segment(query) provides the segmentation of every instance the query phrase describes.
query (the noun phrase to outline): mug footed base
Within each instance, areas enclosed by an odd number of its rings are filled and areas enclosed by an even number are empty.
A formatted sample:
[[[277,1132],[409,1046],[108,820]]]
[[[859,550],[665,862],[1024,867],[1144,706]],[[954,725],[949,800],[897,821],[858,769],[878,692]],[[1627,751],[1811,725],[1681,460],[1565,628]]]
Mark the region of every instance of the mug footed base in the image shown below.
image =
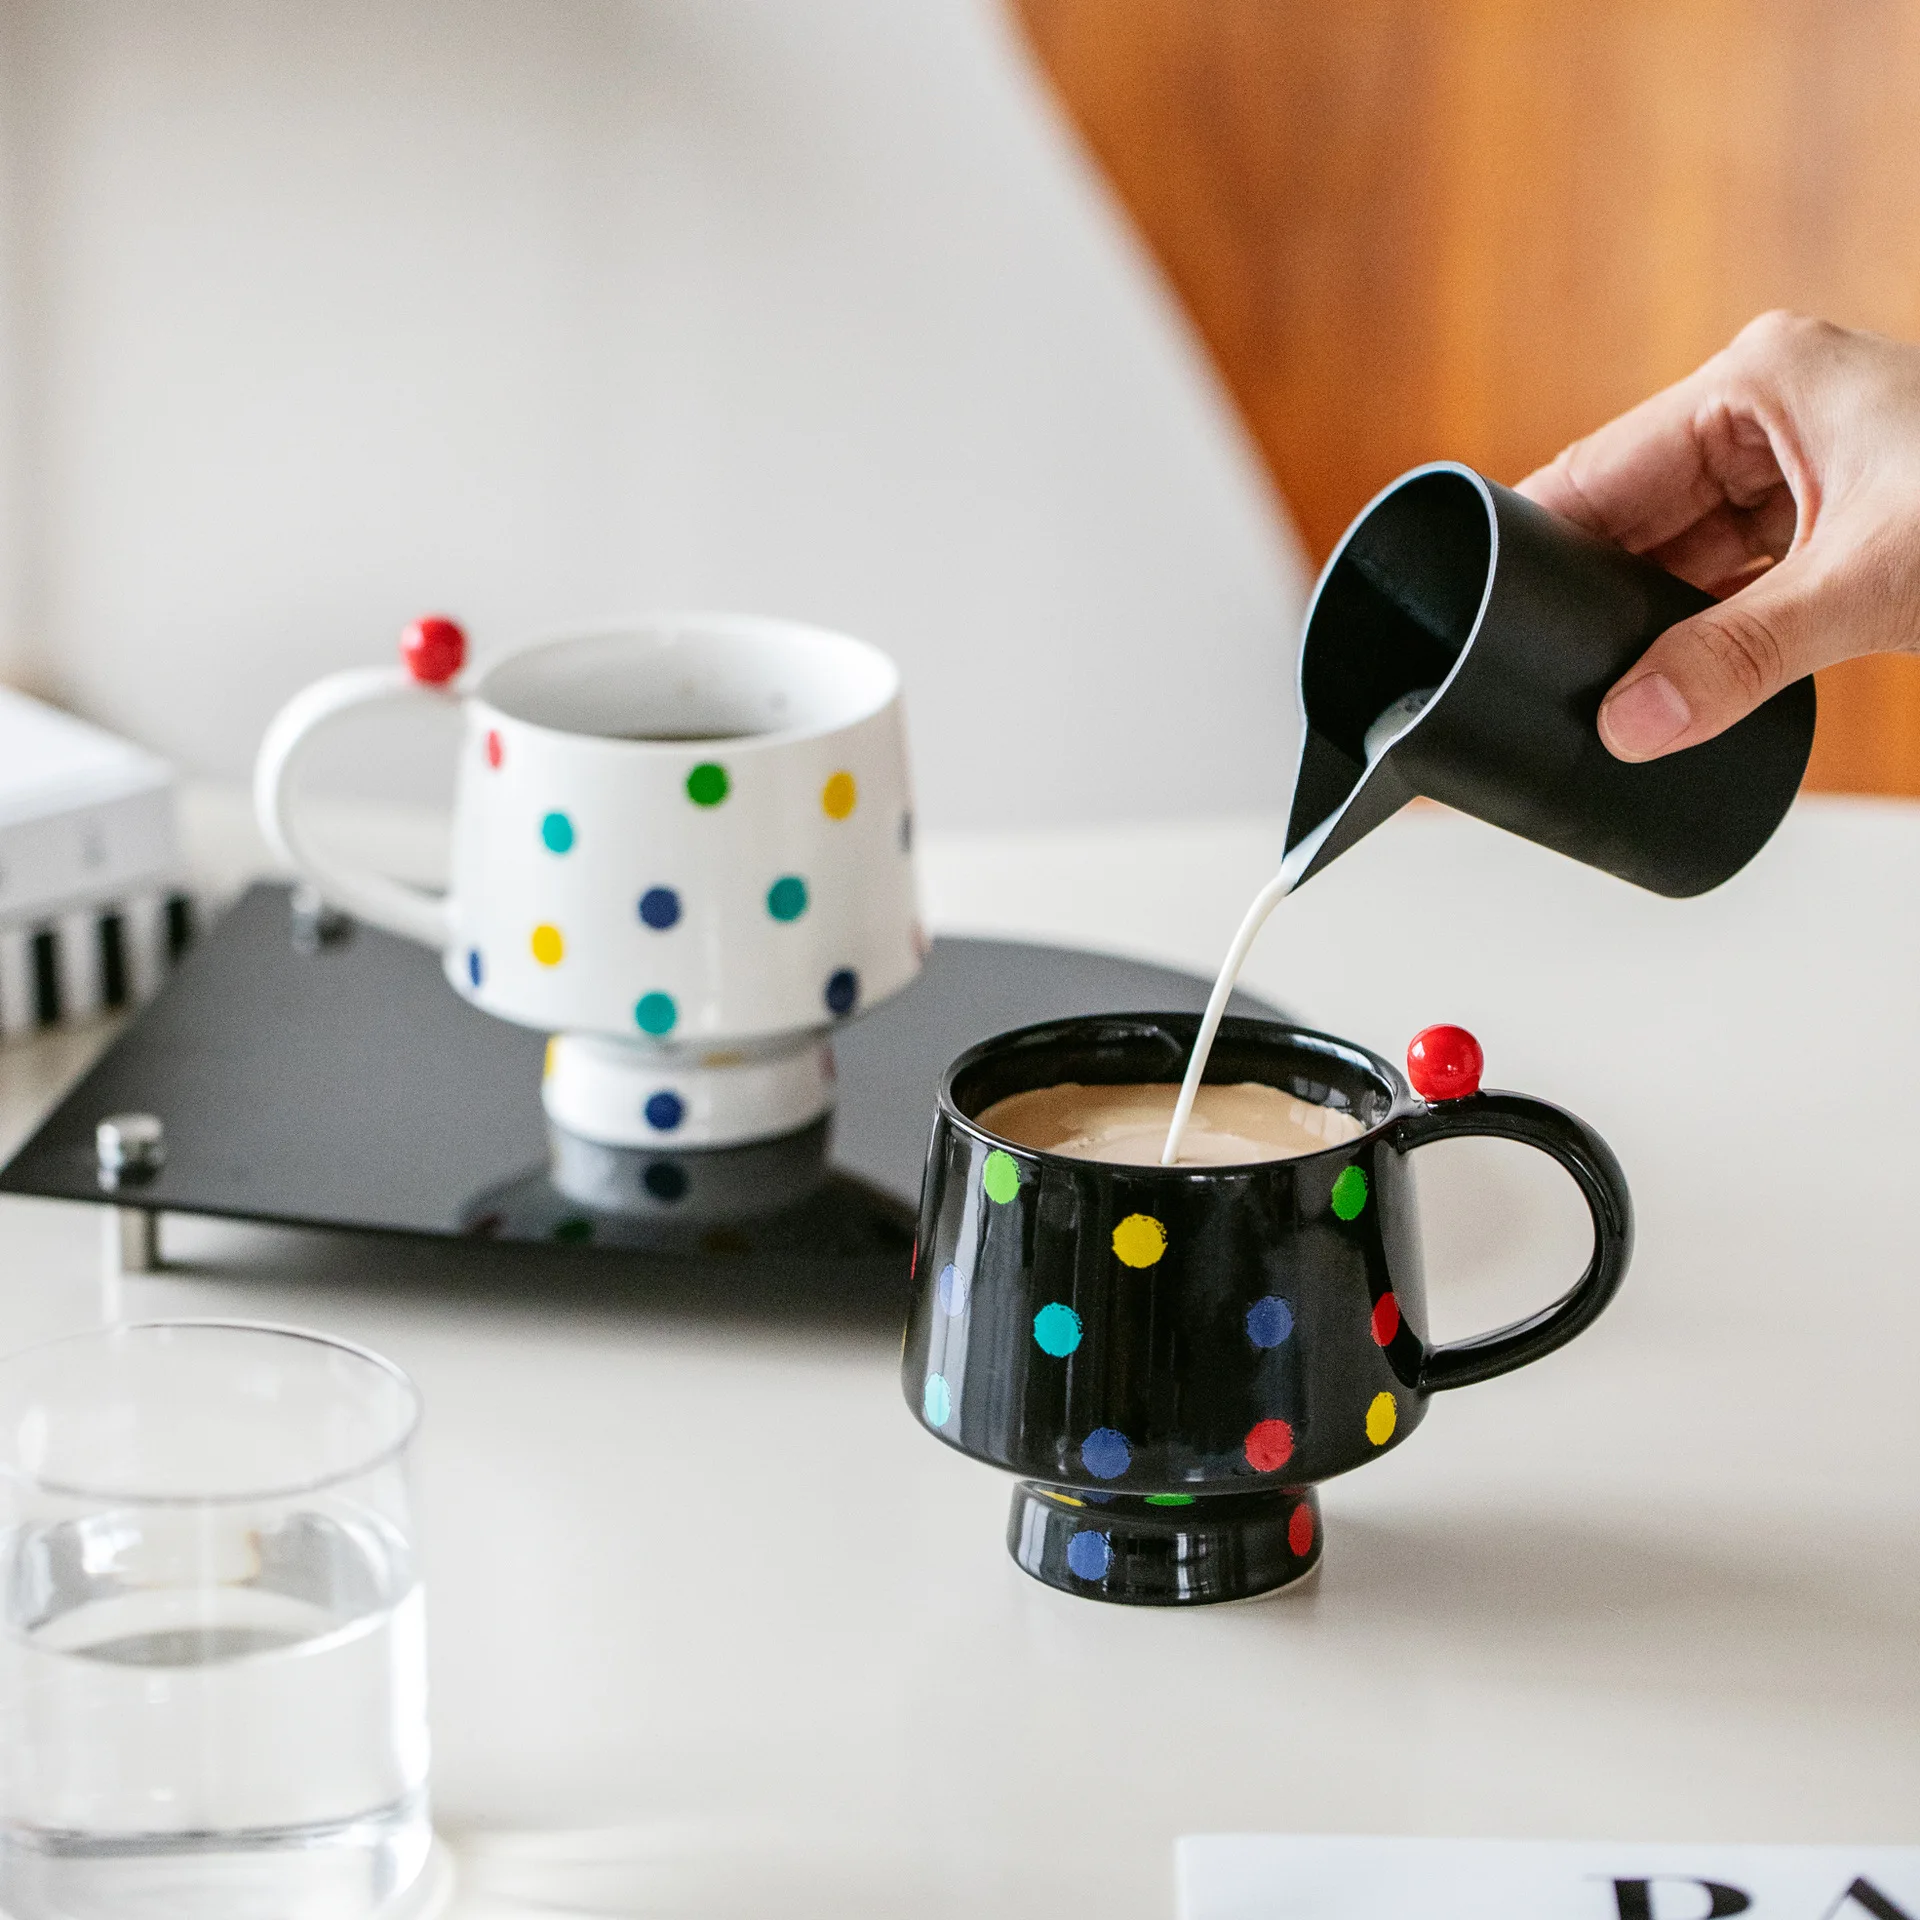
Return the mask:
[[[1178,1496],[1104,1495],[1021,1482],[1013,1494],[1008,1533],[1008,1550],[1022,1570],[1051,1587],[1089,1599],[1144,1606],[1190,1606],[1241,1600],[1271,1592],[1304,1578],[1318,1565],[1322,1550],[1319,1504],[1314,1488],[1196,1495],[1177,1505]]]

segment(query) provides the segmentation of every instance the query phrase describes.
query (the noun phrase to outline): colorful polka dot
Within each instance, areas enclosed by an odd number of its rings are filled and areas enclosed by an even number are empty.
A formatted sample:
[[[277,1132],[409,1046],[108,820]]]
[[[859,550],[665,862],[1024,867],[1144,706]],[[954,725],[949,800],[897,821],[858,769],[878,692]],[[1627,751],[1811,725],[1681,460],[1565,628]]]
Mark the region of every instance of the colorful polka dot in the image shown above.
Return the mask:
[[[482,958],[478,949],[470,948],[466,956],[466,969],[471,986],[477,989],[482,985],[484,972]]]
[[[585,1244],[593,1238],[593,1223],[588,1219],[576,1216],[563,1220],[552,1229],[550,1238],[561,1244]]]
[[[1295,1321],[1288,1301],[1279,1295],[1268,1295],[1257,1301],[1246,1311],[1245,1324],[1248,1336],[1255,1348],[1270,1349],[1279,1346],[1290,1336]]]
[[[1018,1193],[1020,1185],[1019,1167],[1012,1156],[996,1148],[987,1155],[983,1170],[983,1187],[989,1199],[1000,1204],[1011,1202]]]
[[[485,736],[484,748],[486,761],[490,767],[497,770],[502,765],[504,754],[502,738],[497,729],[490,729]]]
[[[548,850],[556,854],[565,854],[571,850],[575,841],[575,830],[568,815],[559,811],[550,811],[543,818],[540,829],[542,841]]]
[[[858,974],[851,968],[842,968],[834,973],[827,982],[824,993],[825,1004],[834,1015],[843,1017],[852,1011],[858,999],[859,987]]]
[[[843,820],[851,815],[857,803],[857,785],[853,775],[845,770],[839,770],[830,775],[822,790],[821,803],[826,815],[835,820]]]
[[[1165,1254],[1167,1238],[1163,1224],[1151,1215],[1136,1213],[1123,1218],[1112,1232],[1112,1246],[1116,1257],[1129,1268],[1142,1269],[1156,1264]]]
[[[1111,1428],[1099,1428],[1090,1433],[1081,1445],[1080,1454],[1082,1463],[1086,1470],[1098,1479],[1115,1479],[1125,1473],[1131,1462],[1131,1448],[1123,1434]]]
[[[788,875],[776,880],[767,893],[766,902],[769,913],[777,921],[790,922],[799,918],[807,909],[809,898],[806,882],[800,876]]]
[[[1340,1172],[1331,1189],[1331,1205],[1336,1216],[1344,1221],[1352,1221],[1358,1217],[1366,1205],[1368,1194],[1368,1182],[1364,1171],[1356,1165],[1349,1165]]]
[[[654,990],[642,996],[635,1005],[635,1021],[643,1031],[656,1037],[665,1035],[672,1030],[677,1021],[677,1005],[669,994]]]
[[[558,965],[564,956],[565,944],[559,929],[548,923],[542,923],[533,930],[530,943],[533,956],[539,964],[550,967]]]
[[[1181,1493],[1161,1493],[1145,1495],[1146,1503],[1153,1506],[1167,1508],[1185,1507],[1194,1504],[1194,1495]]]
[[[1034,1316],[1033,1329],[1035,1341],[1045,1353],[1057,1358],[1068,1357],[1078,1348],[1082,1338],[1082,1323],[1080,1317],[1070,1306],[1054,1301],[1042,1307]]]
[[[641,897],[638,906],[639,917],[646,926],[657,931],[665,931],[677,924],[683,914],[679,895],[671,887],[657,886],[647,890]]]
[[[685,1196],[689,1183],[685,1169],[672,1160],[653,1161],[646,1167],[642,1176],[642,1186],[651,1197],[664,1203],[677,1202]]]
[[[1314,1514],[1310,1505],[1303,1501],[1290,1515],[1287,1526],[1287,1537],[1289,1548],[1296,1557],[1304,1558],[1312,1549],[1315,1536]]]
[[[543,1079],[552,1079],[555,1069],[558,1055],[559,1035],[548,1036],[543,1055]]]
[[[685,785],[688,796],[697,806],[710,807],[720,804],[727,796],[730,789],[730,779],[724,767],[716,763],[700,763],[689,772]]]
[[[966,1310],[970,1297],[970,1278],[960,1272],[956,1266],[949,1264],[942,1269],[937,1282],[937,1299],[941,1311],[950,1317],[956,1317]]]
[[[913,829],[914,825],[912,812],[909,810],[902,813],[899,828],[899,849],[903,855],[911,853],[913,844]]]
[[[1067,1543],[1066,1557],[1069,1570],[1081,1580],[1095,1581],[1105,1578],[1113,1559],[1110,1536],[1104,1532],[1086,1530],[1075,1533]]]
[[[672,1131],[680,1126],[685,1116],[685,1105],[680,1096],[671,1090],[661,1090],[650,1096],[646,1102],[643,1111],[649,1125],[659,1131]]]
[[[1376,1447],[1384,1445],[1392,1436],[1397,1426],[1397,1405],[1394,1395],[1384,1391],[1375,1396],[1368,1408],[1365,1425],[1368,1439]]]
[[[1058,1504],[1082,1510],[1087,1503],[1082,1499],[1053,1489],[1035,1489],[1044,1497]]]
[[[945,1425],[952,1413],[952,1398],[948,1383],[942,1376],[935,1374],[927,1378],[923,1392],[923,1412],[928,1423],[936,1427]]]
[[[1283,1468],[1291,1458],[1294,1450],[1294,1435],[1290,1424],[1283,1419],[1271,1418],[1259,1422],[1249,1431],[1244,1442],[1244,1454],[1249,1465],[1257,1472],[1273,1472]]]
[[[1401,1316],[1397,1300],[1393,1292],[1389,1291],[1374,1305],[1371,1315],[1371,1330],[1375,1342],[1383,1348],[1389,1345],[1399,1331]]]

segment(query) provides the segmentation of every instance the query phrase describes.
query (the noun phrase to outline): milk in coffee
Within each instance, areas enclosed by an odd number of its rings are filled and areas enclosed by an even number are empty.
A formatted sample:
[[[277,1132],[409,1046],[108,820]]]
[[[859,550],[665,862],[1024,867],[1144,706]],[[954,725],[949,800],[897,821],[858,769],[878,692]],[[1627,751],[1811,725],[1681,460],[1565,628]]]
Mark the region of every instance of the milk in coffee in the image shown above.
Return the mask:
[[[1090,1085],[1068,1082],[1015,1094],[992,1104],[978,1116],[978,1125],[1016,1145],[1078,1159],[1139,1166],[1159,1164],[1180,1088],[1172,1083]],[[1182,1135],[1179,1165],[1235,1165],[1297,1157],[1358,1138],[1365,1125],[1353,1114],[1300,1099],[1282,1089],[1256,1082],[1202,1085]]]

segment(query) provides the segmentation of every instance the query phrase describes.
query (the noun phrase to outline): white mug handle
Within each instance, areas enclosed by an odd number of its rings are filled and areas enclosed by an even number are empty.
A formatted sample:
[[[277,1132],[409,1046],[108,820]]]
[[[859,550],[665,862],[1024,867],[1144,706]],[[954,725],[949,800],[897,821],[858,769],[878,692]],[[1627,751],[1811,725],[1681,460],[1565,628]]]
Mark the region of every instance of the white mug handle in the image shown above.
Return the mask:
[[[388,700],[443,703],[454,696],[445,685],[425,684],[405,667],[349,669],[329,676],[300,691],[274,718],[263,737],[255,767],[254,798],[257,820],[273,852],[313,884],[326,901],[369,923],[441,951],[450,943],[450,917],[446,897],[341,861],[312,843],[296,804],[294,776],[305,748],[325,722],[348,709]]]

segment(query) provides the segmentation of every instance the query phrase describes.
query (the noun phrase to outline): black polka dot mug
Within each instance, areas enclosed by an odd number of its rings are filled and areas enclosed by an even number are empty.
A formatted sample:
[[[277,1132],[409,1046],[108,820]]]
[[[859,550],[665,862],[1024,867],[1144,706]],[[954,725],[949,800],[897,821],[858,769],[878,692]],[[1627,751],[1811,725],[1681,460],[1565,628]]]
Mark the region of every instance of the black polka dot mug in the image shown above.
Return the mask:
[[[908,770],[898,672],[883,652],[844,635],[773,619],[686,614],[529,646],[462,677],[466,640],[452,621],[429,617],[408,630],[401,666],[336,673],[299,693],[268,727],[256,768],[256,809],[270,844],[330,902],[372,924],[437,948],[452,988],[490,1014],[552,1033],[543,1092],[549,1117],[568,1134],[614,1146],[717,1146],[779,1136],[816,1122],[832,1105],[831,1027],[902,989],[918,972],[927,946],[917,916]],[[297,779],[304,754],[326,721],[371,702],[456,700],[464,707],[448,892],[432,894],[349,862],[311,832]]]
[[[1013,1495],[1008,1547],[1024,1571],[1070,1594],[1136,1604],[1183,1605],[1245,1598],[1293,1583],[1317,1565],[1323,1547],[1316,1484],[1387,1454],[1418,1427],[1433,1393],[1491,1378],[1546,1355],[1589,1326],[1617,1291],[1632,1249],[1631,1198],[1612,1151],[1577,1118],[1532,1097],[1478,1090],[1479,1048],[1458,1029],[1429,1029],[1409,1056],[1420,1097],[1387,1061],[1349,1042],[1274,1021],[1225,1020],[1205,1076],[1211,1082],[1260,1082],[1352,1116],[1365,1129],[1344,1143],[1288,1160],[1170,1168],[1099,1163],[1032,1150],[983,1130],[975,1116],[1011,1094],[1049,1086],[1178,1082],[1196,1034],[1196,1015],[1100,1015],[1022,1029],[979,1045],[952,1064],[941,1087],[923,1188],[902,1386],[922,1425],[959,1451],[1027,1477]],[[1570,1172],[1592,1212],[1595,1248],[1586,1270],[1556,1303],[1503,1330],[1443,1346],[1430,1341],[1409,1155],[1430,1140],[1465,1135],[1500,1136],[1542,1149]]]

